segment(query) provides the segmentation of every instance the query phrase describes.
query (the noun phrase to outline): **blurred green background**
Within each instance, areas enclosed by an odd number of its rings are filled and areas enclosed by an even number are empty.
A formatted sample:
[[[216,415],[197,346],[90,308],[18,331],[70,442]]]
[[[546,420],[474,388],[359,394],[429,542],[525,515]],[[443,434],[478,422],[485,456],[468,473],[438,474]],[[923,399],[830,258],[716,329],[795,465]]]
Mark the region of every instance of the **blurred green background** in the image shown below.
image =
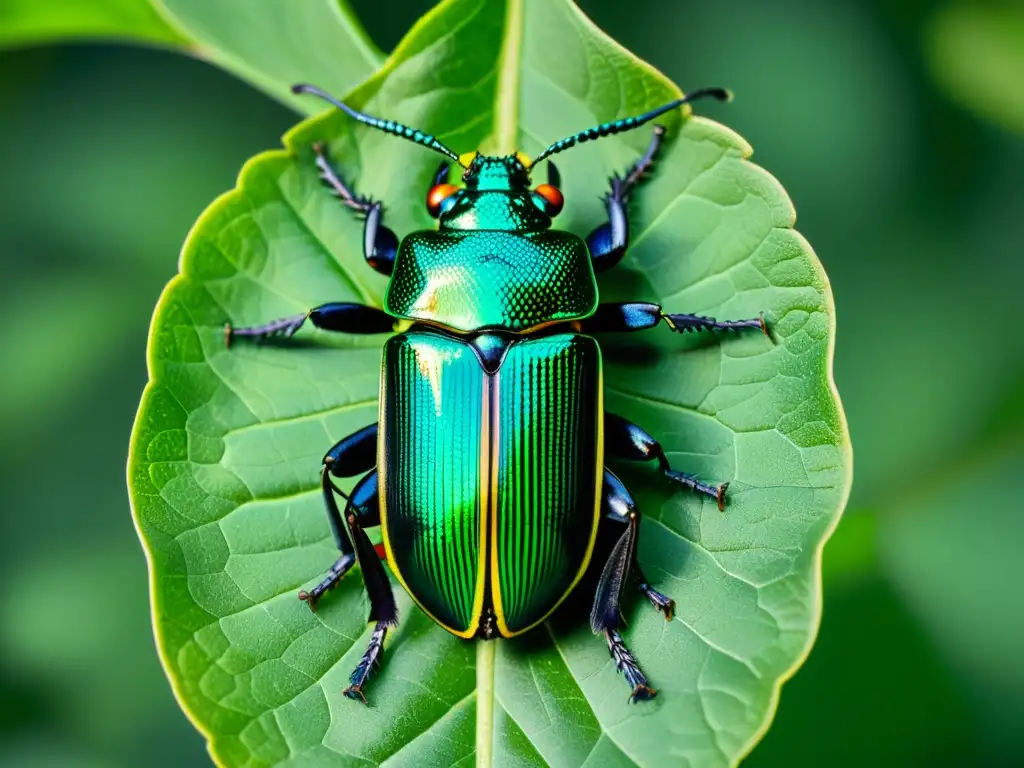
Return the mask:
[[[825,553],[825,614],[817,647],[795,679],[784,687],[776,723],[748,765],[1024,765],[1024,557],[1024,342],[1018,316],[1024,279],[1024,13],[1019,6],[871,0],[737,0],[629,3],[585,0],[580,4],[605,30],[687,88],[720,83],[736,90],[734,104],[700,109],[741,132],[756,148],[756,160],[781,180],[797,203],[800,230],[811,240],[831,277],[840,319],[835,371],[856,446],[855,486],[848,513]],[[0,52],[0,498],[0,765],[113,766],[206,764],[204,746],[173,701],[152,646],[144,557],[131,524],[123,476],[128,436],[145,378],[145,337],[152,309],[191,223],[216,195],[231,187],[245,158],[276,145],[297,116],[212,66],[164,51],[93,43]],[[377,44],[388,51],[430,1],[353,2]]]

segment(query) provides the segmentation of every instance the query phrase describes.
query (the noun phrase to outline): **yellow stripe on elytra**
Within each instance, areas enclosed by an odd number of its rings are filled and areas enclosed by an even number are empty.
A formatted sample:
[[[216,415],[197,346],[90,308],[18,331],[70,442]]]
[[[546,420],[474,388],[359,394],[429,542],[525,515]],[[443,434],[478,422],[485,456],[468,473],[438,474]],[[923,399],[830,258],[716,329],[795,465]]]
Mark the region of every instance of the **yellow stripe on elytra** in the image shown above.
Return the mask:
[[[480,459],[479,490],[479,534],[478,569],[473,608],[468,631],[476,632],[481,619],[486,588],[486,553],[488,517],[491,503],[488,484],[489,462],[487,447],[491,425],[491,404],[489,379],[485,374],[482,384]]]
[[[511,636],[505,621],[501,599],[500,589],[497,533],[498,511],[497,507],[498,495],[498,476],[500,449],[499,439],[500,435],[499,401],[500,389],[500,372],[491,377],[493,391],[494,415],[492,430],[490,480],[491,490],[491,523],[490,560],[491,564],[490,575],[491,596],[498,630],[501,635],[507,637]]]

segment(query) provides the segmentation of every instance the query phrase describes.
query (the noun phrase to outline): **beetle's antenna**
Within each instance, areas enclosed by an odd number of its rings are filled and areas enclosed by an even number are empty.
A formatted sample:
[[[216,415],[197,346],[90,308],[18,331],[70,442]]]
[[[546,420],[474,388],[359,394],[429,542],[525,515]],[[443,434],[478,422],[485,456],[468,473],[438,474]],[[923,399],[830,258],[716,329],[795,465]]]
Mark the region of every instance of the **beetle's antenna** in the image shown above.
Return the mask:
[[[563,151],[583,142],[630,130],[646,123],[653,119],[682,105],[706,97],[712,97],[720,101],[729,101],[732,97],[728,90],[719,86],[696,90],[685,96],[641,115],[604,123],[555,142],[540,153],[533,162],[534,165],[547,157]]]
[[[308,84],[295,84],[291,89],[294,94],[308,94],[316,96],[330,103],[351,117],[360,122],[383,131],[409,140],[432,149],[445,155],[455,162],[459,162],[459,156],[431,135],[404,125],[395,121],[381,119],[358,111],[350,107],[321,89]]]

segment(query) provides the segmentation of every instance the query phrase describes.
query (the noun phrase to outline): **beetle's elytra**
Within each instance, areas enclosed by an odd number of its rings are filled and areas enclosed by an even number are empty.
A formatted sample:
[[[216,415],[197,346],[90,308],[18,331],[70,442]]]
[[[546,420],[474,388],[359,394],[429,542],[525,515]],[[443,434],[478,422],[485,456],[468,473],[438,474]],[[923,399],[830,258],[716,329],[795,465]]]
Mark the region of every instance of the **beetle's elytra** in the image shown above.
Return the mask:
[[[298,85],[292,90],[324,98],[359,122],[412,141],[446,155],[426,198],[429,212],[440,221],[437,230],[416,232],[400,241],[383,223],[383,204],[357,195],[332,168],[321,146],[314,147],[319,174],[343,204],[365,217],[364,256],[371,267],[390,277],[383,309],[348,303],[328,303],[301,315],[250,328],[226,328],[226,339],[292,336],[307,320],[320,329],[345,333],[390,333],[398,320],[408,327],[383,347],[379,421],[340,441],[325,456],[320,477],[329,523],[341,555],[318,585],[298,595],[312,608],[359,561],[375,624],[369,645],[344,694],[365,701],[363,688],[379,661],[387,628],[398,621],[396,602],[380,557],[419,606],[449,632],[464,638],[514,637],[544,621],[575,588],[590,564],[600,524],[623,530],[601,570],[590,619],[594,632],[604,634],[614,662],[632,687],[631,700],[651,699],[655,693],[619,634],[622,593],[632,578],[651,605],[671,619],[674,602],[651,587],[636,561],[640,513],[630,493],[605,464],[605,457],[656,462],[668,478],[723,505],[726,485],[708,485],[671,467],[659,443],[640,427],[603,410],[601,350],[592,333],[638,331],[665,321],[672,331],[766,329],[763,318],[733,321],[665,312],[652,303],[599,304],[595,272],[615,266],[626,252],[629,231],[626,207],[631,192],[652,164],[664,131],[657,125],[648,149],[623,176],[613,175],[606,201],[608,219],[585,239],[550,228],[563,203],[559,174],[549,161],[546,182],[531,189],[531,171],[537,163],[578,143],[635,128],[698,97],[728,98],[724,89],[700,90],[642,115],[603,124],[553,143],[532,162],[521,153],[505,157],[454,153],[431,135],[358,112],[312,86]],[[363,475],[347,498],[334,486],[331,478]],[[383,536],[383,556],[370,543],[365,529],[380,525]],[[450,160],[463,165],[462,188],[448,183]],[[337,495],[348,499],[342,515]]]

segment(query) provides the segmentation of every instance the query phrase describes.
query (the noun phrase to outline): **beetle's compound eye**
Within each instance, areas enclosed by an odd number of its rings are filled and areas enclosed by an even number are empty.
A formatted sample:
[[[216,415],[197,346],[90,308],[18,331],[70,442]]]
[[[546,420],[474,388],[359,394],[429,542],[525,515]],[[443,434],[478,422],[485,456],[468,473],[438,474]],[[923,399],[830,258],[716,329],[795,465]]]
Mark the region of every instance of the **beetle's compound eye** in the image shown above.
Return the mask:
[[[557,215],[562,210],[564,203],[564,197],[558,188],[549,184],[541,184],[534,189],[532,195],[534,203],[547,215],[553,217]]]
[[[458,190],[457,186],[446,183],[442,183],[432,187],[428,193],[426,200],[428,211],[432,217],[437,218],[444,212],[448,210],[455,202],[455,194]]]

